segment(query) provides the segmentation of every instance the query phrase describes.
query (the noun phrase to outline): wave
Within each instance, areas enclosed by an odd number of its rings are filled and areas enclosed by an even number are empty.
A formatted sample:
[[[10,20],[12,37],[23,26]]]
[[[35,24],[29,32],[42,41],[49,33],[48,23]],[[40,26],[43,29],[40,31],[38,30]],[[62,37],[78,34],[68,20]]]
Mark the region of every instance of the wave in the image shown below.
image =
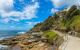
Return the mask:
[[[5,45],[0,45],[0,50],[8,50],[9,48],[9,46]]]
[[[18,32],[17,34],[19,35],[27,33],[25,32]]]
[[[6,39],[14,37],[15,36],[10,36],[6,37],[0,37],[0,40]]]

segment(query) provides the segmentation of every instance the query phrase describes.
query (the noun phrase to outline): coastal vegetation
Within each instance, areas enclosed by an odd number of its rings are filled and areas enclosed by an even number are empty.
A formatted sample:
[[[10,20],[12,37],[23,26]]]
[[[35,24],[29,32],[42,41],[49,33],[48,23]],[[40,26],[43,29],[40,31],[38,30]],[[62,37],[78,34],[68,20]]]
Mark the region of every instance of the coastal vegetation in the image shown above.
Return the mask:
[[[53,16],[49,16],[45,21],[36,25],[34,25],[36,26],[31,29],[34,31],[35,27],[38,28],[39,28],[40,31],[44,31],[54,29],[60,30],[69,31],[73,30],[79,32],[80,28],[79,30],[80,26],[80,9],[76,8],[78,7],[74,5],[73,6],[68,9],[69,10],[65,10],[58,12],[56,12]],[[40,25],[39,26],[39,24],[40,24]],[[37,30],[38,29],[36,29],[36,30]]]
[[[51,44],[52,42],[53,44],[53,40],[57,39],[57,35],[58,36],[55,32],[51,31],[44,31],[43,36],[45,36]]]

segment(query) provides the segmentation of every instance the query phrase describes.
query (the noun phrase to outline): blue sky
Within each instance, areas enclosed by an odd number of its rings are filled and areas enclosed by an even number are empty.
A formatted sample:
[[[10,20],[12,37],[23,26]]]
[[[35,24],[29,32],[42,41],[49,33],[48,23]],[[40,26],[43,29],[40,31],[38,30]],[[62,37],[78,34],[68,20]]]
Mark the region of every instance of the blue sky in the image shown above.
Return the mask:
[[[56,12],[63,10],[63,9],[71,6],[75,4],[76,5],[80,5],[80,0],[0,0],[0,30],[29,30],[31,28],[36,24],[40,22],[43,22],[47,17],[48,19],[48,16],[52,15]]]

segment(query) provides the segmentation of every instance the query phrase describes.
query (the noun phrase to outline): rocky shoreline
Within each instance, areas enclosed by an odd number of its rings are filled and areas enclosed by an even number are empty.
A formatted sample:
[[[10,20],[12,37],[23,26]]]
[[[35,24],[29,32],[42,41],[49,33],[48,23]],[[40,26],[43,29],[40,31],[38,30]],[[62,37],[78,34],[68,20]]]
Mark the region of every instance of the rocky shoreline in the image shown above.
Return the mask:
[[[49,43],[47,39],[47,38],[42,36],[42,32],[35,32],[33,33],[28,33],[20,35],[10,38],[2,40],[0,42],[1,45],[5,45],[10,46],[9,49],[12,50],[17,50],[15,49],[22,50],[50,50],[58,48],[54,45],[50,44]],[[54,40],[57,41],[59,40]],[[55,44],[57,45],[56,42]],[[58,41],[58,43],[59,43],[59,42]]]

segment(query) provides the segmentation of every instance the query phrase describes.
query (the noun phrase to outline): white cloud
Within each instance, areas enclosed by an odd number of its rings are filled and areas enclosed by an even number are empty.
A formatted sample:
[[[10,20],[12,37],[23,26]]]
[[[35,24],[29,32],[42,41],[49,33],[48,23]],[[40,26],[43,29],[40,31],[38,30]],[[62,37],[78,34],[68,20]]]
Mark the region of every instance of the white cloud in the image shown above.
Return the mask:
[[[1,1],[1,3],[0,3],[0,7],[2,7],[2,8],[0,8],[0,14],[3,19],[3,21],[5,21],[7,17],[7,21],[14,20],[14,21],[24,20],[24,19],[32,19],[32,18],[36,18],[37,16],[36,16],[37,11],[39,7],[39,3],[38,2],[34,2],[34,4],[27,5],[26,7],[24,7],[23,11],[21,12],[20,11],[13,11],[13,10],[11,10],[13,6],[13,4],[14,3],[13,0],[6,0],[6,2],[3,0],[3,1]],[[15,18],[11,18],[11,16],[15,16],[16,17],[16,19]],[[7,9],[5,7],[9,7]],[[7,4],[6,2],[8,2]],[[4,3],[6,3],[5,5]],[[4,5],[3,4],[4,4]]]
[[[22,12],[18,11],[13,11],[6,13],[8,12],[2,12],[2,16],[5,17],[9,17],[14,16],[18,17],[22,19],[30,19],[36,17],[37,8],[39,8],[39,5],[37,1],[35,4],[26,6]]]
[[[79,4],[80,0],[51,0],[51,1],[55,7],[59,7],[66,4],[66,5],[71,6],[71,5],[75,5]]]
[[[51,11],[52,14],[59,11],[58,9],[52,8]]]
[[[35,2],[35,0],[32,0],[32,2]]]
[[[41,23],[39,22],[26,22],[26,24],[30,25],[34,25],[38,23]]]
[[[62,0],[51,0],[54,6],[57,7],[61,6],[65,1],[64,0],[60,1]]]
[[[24,0],[19,0],[19,2],[24,2]]]
[[[0,0],[0,11],[6,11],[6,12],[12,9],[14,1],[12,0]]]
[[[21,19],[27,19],[25,18],[30,19],[36,17],[38,16],[36,16],[37,10],[38,7],[39,9],[39,3],[37,1],[34,5],[30,5],[26,7],[25,8],[23,13],[24,17]]]
[[[7,18],[3,19],[2,18],[2,22],[7,23],[9,22],[9,19]]]
[[[65,5],[69,7],[73,5],[80,5],[80,0],[51,0],[52,4],[53,4],[54,8],[51,9],[51,13],[53,13],[59,11],[57,8],[61,8],[60,7]]]

